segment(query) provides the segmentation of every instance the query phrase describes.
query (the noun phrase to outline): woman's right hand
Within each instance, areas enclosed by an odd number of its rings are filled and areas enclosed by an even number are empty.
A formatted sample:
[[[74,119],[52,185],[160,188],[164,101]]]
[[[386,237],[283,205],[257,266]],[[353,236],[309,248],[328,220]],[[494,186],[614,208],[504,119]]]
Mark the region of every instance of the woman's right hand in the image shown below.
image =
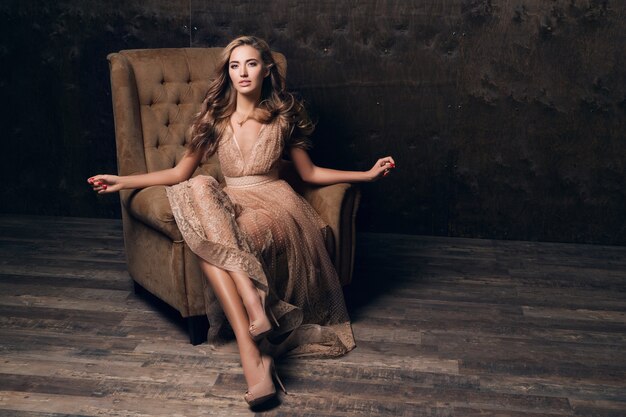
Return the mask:
[[[92,186],[93,190],[100,194],[116,192],[122,189],[122,185],[120,183],[120,177],[115,175],[98,175],[88,178],[87,182]]]

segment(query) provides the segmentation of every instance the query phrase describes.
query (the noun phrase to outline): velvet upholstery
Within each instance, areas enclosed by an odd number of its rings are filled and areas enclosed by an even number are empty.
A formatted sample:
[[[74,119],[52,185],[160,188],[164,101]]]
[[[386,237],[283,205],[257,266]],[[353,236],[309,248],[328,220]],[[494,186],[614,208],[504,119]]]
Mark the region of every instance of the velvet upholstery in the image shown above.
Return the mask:
[[[108,55],[110,70],[118,165],[119,175],[139,174],[173,167],[182,157],[191,121],[205,96],[209,82],[222,48],[181,48],[176,49],[126,50]],[[177,227],[163,186],[155,186],[140,190],[125,190],[120,193],[125,243],[129,273],[136,283],[179,311],[183,318],[191,318],[204,315],[203,278],[196,258],[185,243]],[[281,168],[281,176],[309,201],[314,208],[329,225],[331,232],[327,244],[343,285],[349,284],[352,276],[354,255],[354,220],[360,197],[359,189],[351,183],[320,187],[313,187],[302,182],[289,162],[285,162]],[[193,175],[211,175],[223,184],[223,178],[215,155],[201,164]],[[274,54],[280,70],[286,72],[286,60],[281,54]]]

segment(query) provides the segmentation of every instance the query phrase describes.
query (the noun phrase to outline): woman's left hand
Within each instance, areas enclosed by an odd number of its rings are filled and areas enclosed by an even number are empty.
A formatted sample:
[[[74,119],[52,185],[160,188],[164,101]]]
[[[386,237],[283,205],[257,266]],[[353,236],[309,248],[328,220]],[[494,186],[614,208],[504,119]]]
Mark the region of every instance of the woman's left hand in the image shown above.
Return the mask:
[[[370,176],[372,181],[378,180],[379,178],[387,176],[391,171],[393,169],[395,169],[395,160],[390,156],[379,159],[369,171]]]

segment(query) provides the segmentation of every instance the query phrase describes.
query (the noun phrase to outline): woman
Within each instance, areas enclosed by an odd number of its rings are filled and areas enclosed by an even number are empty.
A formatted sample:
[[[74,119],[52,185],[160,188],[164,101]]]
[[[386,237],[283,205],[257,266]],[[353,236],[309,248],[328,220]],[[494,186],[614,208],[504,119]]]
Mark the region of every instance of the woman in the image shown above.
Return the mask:
[[[222,310],[235,334],[248,390],[244,398],[252,406],[271,398],[276,392],[272,377],[279,381],[270,354],[283,350],[263,338],[283,336],[285,345],[300,355],[338,356],[352,349],[355,345],[338,278],[324,246],[324,224],[312,208],[283,181],[278,179],[277,170],[283,153],[287,151],[303,181],[319,185],[343,182],[374,181],[396,167],[392,157],[380,158],[370,170],[363,172],[333,170],[314,166],[306,151],[308,144],[306,137],[313,129],[301,103],[285,90],[285,81],[279,72],[266,41],[253,37],[239,37],[226,47],[201,109],[191,129],[191,138],[186,154],[174,168],[133,176],[96,175],[87,180],[99,194],[158,185],[168,185],[167,194],[178,226],[187,244],[196,254],[211,291],[207,306],[212,331],[218,330]],[[227,186],[222,189],[213,177],[199,176],[189,179],[199,163],[214,153],[218,155]],[[279,254],[287,254],[288,278],[278,282],[277,261]]]

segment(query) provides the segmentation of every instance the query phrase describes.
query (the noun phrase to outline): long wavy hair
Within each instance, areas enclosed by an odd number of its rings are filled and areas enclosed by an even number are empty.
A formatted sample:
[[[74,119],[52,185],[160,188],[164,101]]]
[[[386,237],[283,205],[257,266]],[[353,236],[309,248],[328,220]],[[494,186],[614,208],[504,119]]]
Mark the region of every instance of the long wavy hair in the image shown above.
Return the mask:
[[[260,101],[251,117],[261,123],[269,123],[278,117],[282,132],[282,136],[286,146],[293,146],[306,148],[310,147],[308,136],[313,132],[314,126],[307,114],[302,101],[286,90],[286,82],[275,61],[268,44],[264,40],[251,36],[242,36],[235,39],[226,46],[216,68],[215,77],[209,86],[207,94],[200,111],[196,116],[191,128],[191,135],[188,147],[193,152],[204,152],[204,158],[209,157],[215,153],[221,138],[230,121],[230,116],[236,111],[236,101],[237,93],[232,84],[229,74],[229,62],[232,51],[239,46],[248,45],[259,51],[264,68],[269,69],[269,75],[263,79]]]

